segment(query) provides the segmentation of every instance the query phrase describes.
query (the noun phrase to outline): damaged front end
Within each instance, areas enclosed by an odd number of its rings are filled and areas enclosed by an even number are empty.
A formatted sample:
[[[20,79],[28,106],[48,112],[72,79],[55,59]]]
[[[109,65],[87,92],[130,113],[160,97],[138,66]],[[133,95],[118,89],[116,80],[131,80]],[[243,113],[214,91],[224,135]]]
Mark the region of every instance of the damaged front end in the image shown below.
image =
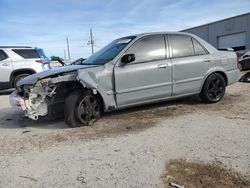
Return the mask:
[[[65,73],[61,75],[57,75],[52,77],[44,78],[39,80],[33,85],[21,85],[18,91],[14,91],[10,96],[10,101],[11,105],[24,111],[26,116],[36,121],[40,116],[46,116],[50,114],[55,112],[52,107],[56,104],[58,104],[63,101],[63,98],[66,92],[65,88],[62,87],[65,82],[76,81],[76,72],[71,72],[69,73]]]

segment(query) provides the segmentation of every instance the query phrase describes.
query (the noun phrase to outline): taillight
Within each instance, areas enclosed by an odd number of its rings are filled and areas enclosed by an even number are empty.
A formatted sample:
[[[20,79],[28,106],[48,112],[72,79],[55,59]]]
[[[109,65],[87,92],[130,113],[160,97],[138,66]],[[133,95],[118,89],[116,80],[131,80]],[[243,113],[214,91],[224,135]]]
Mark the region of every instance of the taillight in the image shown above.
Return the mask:
[[[237,57],[237,65],[239,62],[239,57]]]
[[[46,60],[35,60],[35,62],[43,64],[48,63],[48,61]]]

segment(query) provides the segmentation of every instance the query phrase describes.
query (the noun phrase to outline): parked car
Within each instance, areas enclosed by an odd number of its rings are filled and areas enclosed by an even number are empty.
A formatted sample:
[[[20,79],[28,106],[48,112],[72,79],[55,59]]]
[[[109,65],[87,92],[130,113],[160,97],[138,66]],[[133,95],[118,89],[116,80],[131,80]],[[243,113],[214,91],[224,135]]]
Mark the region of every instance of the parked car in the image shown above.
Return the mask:
[[[48,70],[50,66],[50,62],[49,60],[44,53],[43,49],[39,48],[28,47],[18,46],[0,46],[0,89],[6,89],[14,87],[16,87],[16,83],[23,78],[32,74],[46,70]]]
[[[239,79],[239,83],[240,82],[250,83],[250,72],[245,73],[242,77],[241,75],[241,78]]]
[[[18,90],[12,93],[11,97],[11,103],[15,106],[20,106],[28,117],[36,120],[41,116],[54,116],[55,112],[64,113],[65,122],[72,127],[76,127],[90,124],[100,117],[103,112],[141,105],[193,95],[199,94],[201,100],[207,103],[214,103],[220,101],[223,97],[227,86],[238,81],[239,75],[239,70],[237,67],[237,58],[235,52],[219,51],[209,44],[200,38],[192,34],[177,32],[165,32],[161,33],[152,33],[129,36],[115,40],[84,61],[83,65],[66,66],[35,74],[25,78],[18,83]]]
[[[61,59],[57,59],[56,61],[62,66],[75,65],[80,65],[87,59],[82,58],[78,58],[80,59],[77,59],[74,61],[67,64],[66,62],[65,64],[65,61]]]
[[[79,65],[83,64],[83,62],[87,59],[82,58],[78,58],[80,59],[77,59],[71,63],[68,63],[68,64],[63,61],[64,60],[59,59],[57,60],[62,66],[73,65]]]
[[[68,65],[79,65],[83,64],[83,62],[87,59],[83,58],[78,58],[80,59],[77,59]]]
[[[241,52],[237,52],[238,60],[238,67],[241,71],[248,70],[250,69],[250,51],[248,50]]]

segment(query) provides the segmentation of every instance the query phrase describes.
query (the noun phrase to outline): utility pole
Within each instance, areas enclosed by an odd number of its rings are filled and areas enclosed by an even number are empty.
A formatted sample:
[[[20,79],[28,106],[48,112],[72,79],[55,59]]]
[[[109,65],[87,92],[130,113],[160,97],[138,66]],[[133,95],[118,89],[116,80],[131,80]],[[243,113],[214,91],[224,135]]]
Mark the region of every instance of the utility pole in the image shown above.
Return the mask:
[[[92,28],[90,28],[90,39],[87,44],[91,46],[92,54],[94,54],[94,46],[95,42],[93,38]]]
[[[70,51],[69,47],[68,36],[66,36],[67,49],[68,53],[68,60],[70,60]]]
[[[66,52],[64,48],[64,60],[66,60]]]

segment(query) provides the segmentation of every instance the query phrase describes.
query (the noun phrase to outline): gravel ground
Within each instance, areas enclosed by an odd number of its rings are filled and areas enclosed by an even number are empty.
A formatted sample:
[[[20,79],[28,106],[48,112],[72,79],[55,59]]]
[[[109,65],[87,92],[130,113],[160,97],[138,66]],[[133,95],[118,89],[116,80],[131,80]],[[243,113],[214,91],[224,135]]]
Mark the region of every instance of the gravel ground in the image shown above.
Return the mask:
[[[62,120],[52,121],[33,121],[24,117],[22,113],[11,108],[8,101],[9,91],[0,92],[0,187],[132,187],[164,187],[162,176],[165,172],[165,165],[169,160],[178,159],[183,159],[191,161],[202,161],[208,163],[219,163],[242,174],[245,178],[250,179],[250,98],[250,84],[244,83],[237,83],[227,88],[226,95],[223,100],[215,104],[203,104],[194,97],[125,110],[106,114],[92,126],[72,129],[66,127]]]

